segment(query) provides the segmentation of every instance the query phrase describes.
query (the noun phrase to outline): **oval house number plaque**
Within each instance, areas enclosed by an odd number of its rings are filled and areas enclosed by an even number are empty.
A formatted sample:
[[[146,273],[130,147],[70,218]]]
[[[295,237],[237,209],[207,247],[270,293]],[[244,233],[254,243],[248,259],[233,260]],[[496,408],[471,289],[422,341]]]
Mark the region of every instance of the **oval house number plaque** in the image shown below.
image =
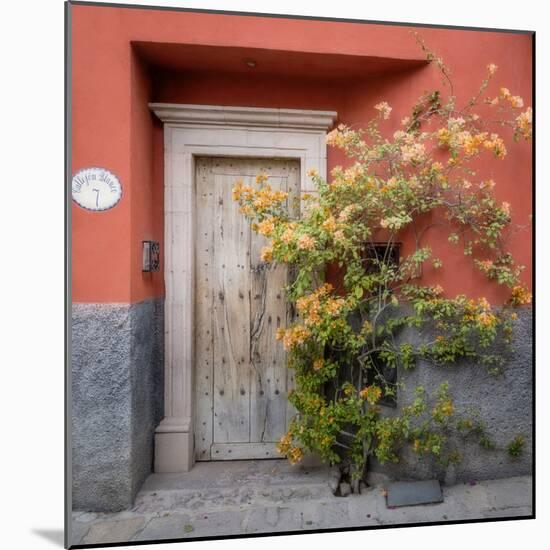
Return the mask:
[[[88,210],[95,211],[102,211],[107,210],[113,207],[120,201],[122,194],[122,187],[118,178],[112,173],[104,168],[96,167],[91,167],[80,170],[73,176],[72,183],[72,197],[75,202],[82,207]]]

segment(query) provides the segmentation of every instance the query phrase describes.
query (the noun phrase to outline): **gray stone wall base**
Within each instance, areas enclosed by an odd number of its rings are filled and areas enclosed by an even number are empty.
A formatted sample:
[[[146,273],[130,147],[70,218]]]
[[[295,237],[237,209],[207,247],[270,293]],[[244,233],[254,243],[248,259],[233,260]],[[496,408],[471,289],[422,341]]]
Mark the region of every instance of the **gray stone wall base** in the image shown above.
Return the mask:
[[[163,299],[153,299],[134,304],[74,304],[72,318],[72,480],[73,510],[114,512],[130,508],[144,480],[153,469],[154,432],[163,415],[164,375],[163,346],[164,322]],[[368,466],[371,471],[383,473],[394,479],[437,479],[449,483],[524,475],[532,473],[532,309],[523,307],[516,322],[513,353],[501,376],[490,375],[486,366],[470,363],[441,367],[420,364],[413,370],[398,372],[398,380],[404,387],[398,394],[398,408],[412,402],[414,388],[421,384],[429,394],[434,393],[442,382],[448,382],[456,411],[477,410],[490,438],[498,447],[494,450],[483,449],[478,443],[455,437],[450,442],[462,455],[462,462],[444,469],[432,458],[420,458],[407,446],[403,449],[399,463],[381,464],[373,459]],[[517,458],[510,457],[505,450],[510,441],[518,435],[523,435],[526,441],[523,454]],[[156,437],[172,435],[161,433]]]
[[[117,511],[130,507],[138,490],[147,476],[152,471],[154,430],[162,418],[164,377],[163,352],[163,299],[152,299],[134,304],[73,304],[72,313],[72,495],[74,510],[105,511]]]
[[[526,475],[532,473],[532,406],[533,390],[532,383],[533,365],[532,336],[532,308],[520,308],[518,312],[519,319],[515,322],[513,352],[501,375],[489,375],[487,366],[464,362],[460,364],[438,367],[428,364],[419,364],[414,370],[398,370],[398,379],[406,388],[398,392],[398,407],[411,403],[414,398],[413,393],[415,387],[421,385],[431,395],[442,382],[449,382],[449,391],[454,401],[455,411],[477,410],[489,436],[496,446],[495,450],[487,450],[476,442],[456,436],[451,437],[449,441],[463,456],[459,464],[445,468],[437,464],[433,458],[419,458],[408,445],[403,448],[399,463],[380,463],[373,459],[368,466],[372,471],[384,473],[394,479],[424,479],[437,478],[448,483]],[[506,451],[507,444],[519,434],[525,437],[524,451],[519,458],[510,457]]]

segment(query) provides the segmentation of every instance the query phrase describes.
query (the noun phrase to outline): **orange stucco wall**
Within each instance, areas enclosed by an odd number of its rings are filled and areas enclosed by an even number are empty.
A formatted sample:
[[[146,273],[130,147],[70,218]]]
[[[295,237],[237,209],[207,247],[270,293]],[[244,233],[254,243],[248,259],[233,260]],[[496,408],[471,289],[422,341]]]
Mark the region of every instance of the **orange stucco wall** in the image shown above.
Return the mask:
[[[395,130],[421,92],[441,85],[436,69],[424,64],[409,28],[347,23],[74,5],[72,9],[72,172],[87,166],[102,165],[118,175],[123,184],[123,198],[115,208],[97,214],[72,205],[72,282],[74,302],[132,302],[164,294],[162,273],[141,273],[141,240],[159,240],[163,252],[163,128],[146,106],[149,101],[337,110],[341,122],[362,126],[373,114],[372,105],[386,99],[394,108],[391,119],[383,124],[389,133]],[[489,61],[500,66],[496,81],[531,103],[531,36],[518,34],[436,29],[419,29],[426,42],[453,68],[457,96],[465,98],[476,90]],[[479,173],[496,180],[498,197],[513,204],[514,220],[524,224],[531,209],[531,143],[520,143],[510,148],[504,162],[479,165]],[[445,239],[438,239],[435,230],[430,244],[446,264],[437,276],[450,295],[462,292],[487,296],[496,303],[505,296],[486,282],[466,258],[453,259]],[[528,285],[531,280],[531,236],[528,230],[514,237],[510,247],[520,262],[528,265],[523,278]],[[232,63],[248,51],[265,61],[264,70],[250,71]],[[329,149],[329,168],[343,161],[338,153]],[[215,67],[210,52],[215,47]],[[187,65],[185,55],[194,57]],[[427,281],[433,275],[426,270]]]

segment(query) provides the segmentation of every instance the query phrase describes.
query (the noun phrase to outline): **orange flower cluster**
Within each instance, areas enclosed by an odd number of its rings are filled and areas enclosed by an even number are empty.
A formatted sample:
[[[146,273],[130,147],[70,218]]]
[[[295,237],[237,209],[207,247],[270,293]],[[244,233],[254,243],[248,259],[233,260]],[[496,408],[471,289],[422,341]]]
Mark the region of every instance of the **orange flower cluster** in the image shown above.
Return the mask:
[[[462,132],[465,122],[464,118],[449,118],[447,122],[447,128],[442,127],[437,131],[436,136],[438,140],[440,146],[457,146],[456,140],[458,135]]]
[[[272,262],[273,258],[273,250],[272,246],[267,246],[262,248],[261,253],[261,260],[265,262]]]
[[[316,247],[315,246],[316,242],[314,238],[309,235],[303,235],[298,238],[297,245],[299,249],[306,250],[311,250]]]
[[[289,222],[291,223],[288,223],[285,230],[282,234],[280,238],[280,239],[283,243],[288,244],[294,240],[295,234],[294,232],[296,225],[294,222]]]
[[[351,184],[355,184],[359,179],[363,177],[365,172],[364,167],[361,163],[355,163],[345,170],[343,174],[343,178],[346,183]]]
[[[328,133],[326,137],[326,141],[327,145],[332,146],[338,147],[344,149],[348,147],[353,144],[356,139],[356,135],[353,131],[349,129],[344,125],[340,124],[339,126]]]
[[[454,407],[453,403],[451,399],[446,399],[435,407],[433,413],[435,417],[439,415],[444,417],[448,417],[452,415],[454,411]]]
[[[289,432],[280,438],[280,440],[276,446],[278,452],[285,455],[288,459],[291,464],[294,464],[300,461],[303,457],[303,452],[301,448],[292,445],[292,436]]]
[[[487,149],[492,151],[497,158],[503,158],[506,156],[507,152],[504,142],[496,133],[492,133],[490,139],[484,141],[483,145]]]
[[[462,147],[466,156],[473,156],[479,153],[480,148],[482,145],[486,146],[485,143],[488,134],[485,132],[478,133],[473,135],[469,132],[461,132],[458,139],[459,143]]]
[[[498,322],[498,317],[491,312],[491,304],[483,297],[476,301],[472,299],[467,302],[464,309],[464,319],[468,321],[473,321],[485,327],[494,327]]]
[[[484,261],[479,261],[478,265],[481,270],[485,273],[488,273],[494,266],[494,262],[491,260],[482,260]]]
[[[338,315],[341,311],[345,304],[345,300],[342,298],[329,298],[325,303],[325,310],[329,315],[334,316]]]
[[[313,370],[318,371],[322,369],[325,363],[323,358],[318,358],[314,360],[313,365]]]
[[[484,297],[482,297],[478,299],[478,306],[484,311],[489,311],[491,308],[491,306],[487,299]]]
[[[425,159],[426,153],[425,145],[419,142],[411,144],[406,144],[401,147],[401,157],[402,161],[407,163],[416,164],[421,163]]]
[[[522,108],[524,104],[523,99],[519,96],[513,96],[507,88],[500,88],[499,97],[500,99],[505,100],[509,102],[513,108]]]
[[[334,317],[339,314],[345,305],[345,300],[341,298],[330,297],[329,294],[332,292],[333,286],[327,283],[320,287],[314,292],[298,299],[296,303],[297,310],[304,320],[306,326],[318,325],[322,320],[322,315]]]
[[[356,209],[356,205],[352,204],[350,204],[341,210],[338,217],[339,222],[346,222],[348,221],[350,217]]]
[[[392,109],[387,102],[383,101],[375,105],[374,108],[379,111],[383,119],[389,119],[390,114],[392,110]]]
[[[333,236],[335,241],[341,244],[345,244],[346,240],[346,238],[344,233],[342,230],[339,230],[335,231]]]
[[[277,329],[276,338],[278,340],[282,340],[284,346],[286,350],[293,348],[302,344],[309,338],[311,334],[310,330],[306,327],[301,325],[296,325],[287,329],[281,328]]]
[[[503,141],[498,134],[494,133],[490,135],[486,132],[472,133],[467,130],[462,130],[464,119],[449,119],[449,127],[439,129],[436,134],[440,146],[448,146],[454,148],[461,148],[466,156],[469,157],[479,154],[481,147],[490,150],[499,158],[504,158],[507,152]]]
[[[324,285],[315,292],[307,296],[304,296],[298,299],[296,304],[298,312],[304,319],[305,325],[313,325],[318,324],[321,320],[320,311],[321,305],[320,301],[321,297],[330,291],[325,288],[331,285]]]
[[[307,176],[313,178],[317,177],[319,175],[317,170],[314,168],[312,168],[307,171]]]
[[[495,325],[497,323],[497,319],[495,315],[491,313],[487,312],[484,311],[477,315],[477,322],[486,327],[490,327]]]
[[[322,224],[323,229],[330,233],[334,232],[336,230],[337,224],[335,219],[331,214]]]
[[[239,180],[232,189],[232,199],[235,201],[242,201],[240,200],[248,201],[252,200],[254,194],[254,190],[251,186],[245,185],[243,181]]]
[[[366,174],[364,165],[356,163],[344,170],[341,166],[334,167],[331,172],[333,189],[337,189],[353,187],[357,185],[364,180]],[[372,178],[368,178],[367,185],[373,187]]]
[[[520,135],[526,139],[530,139],[532,136],[532,108],[530,107],[523,112],[515,119],[515,128],[518,135]]]
[[[525,305],[530,303],[532,299],[532,294],[525,287],[520,285],[517,285],[512,288],[512,293],[510,299],[510,303],[513,305]]]
[[[375,405],[379,401],[382,395],[382,389],[377,386],[372,385],[364,388],[359,392],[359,396],[363,399],[367,400],[368,404]]]
[[[270,236],[273,232],[275,228],[275,224],[276,218],[271,217],[265,219],[258,223],[256,227],[256,231],[260,234],[266,236]]]
[[[272,190],[271,185],[266,185],[255,192],[255,196],[253,200],[253,205],[258,213],[265,211],[276,203],[280,203],[287,199],[288,194],[289,193],[277,190]]]
[[[238,181],[232,190],[232,196],[233,200],[244,203],[241,208],[242,212],[248,215],[252,213],[251,206],[258,215],[272,207],[280,205],[288,197],[288,193],[278,190],[273,190],[270,184],[265,185],[259,189],[255,190],[241,181]],[[259,175],[255,180],[259,183],[263,183],[269,177],[265,175]]]

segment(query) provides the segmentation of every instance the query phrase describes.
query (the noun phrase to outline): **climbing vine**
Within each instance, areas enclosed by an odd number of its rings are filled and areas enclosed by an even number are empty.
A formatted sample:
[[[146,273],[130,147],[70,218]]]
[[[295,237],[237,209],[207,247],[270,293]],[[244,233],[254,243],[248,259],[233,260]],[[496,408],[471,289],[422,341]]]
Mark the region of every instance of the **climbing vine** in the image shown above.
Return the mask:
[[[297,414],[277,447],[292,463],[300,460],[306,450],[316,451],[324,460],[349,468],[356,491],[359,480],[365,476],[368,457],[373,455],[380,461],[397,461],[400,447],[407,442],[418,455],[432,454],[445,464],[461,459],[458,451],[446,448],[449,430],[476,436],[486,449],[493,446],[479,420],[455,410],[449,386],[443,383],[433,396],[420,387],[415,388],[413,400],[391,415],[384,414],[380,402],[396,396],[397,384],[387,373],[397,368],[412,369],[420,362],[437,366],[469,358],[498,375],[506,360],[505,346],[510,344],[516,307],[530,302],[532,296],[519,279],[524,266],[518,265],[506,247],[509,235],[518,228],[511,223],[511,205],[494,198],[495,181],[478,177],[474,168],[477,158],[489,155],[496,163],[507,156],[504,128],[511,128],[513,140],[531,139],[532,110],[504,86],[492,91],[497,65],[487,65],[487,74],[476,93],[462,107],[457,107],[449,68],[417,37],[420,47],[440,71],[445,89],[425,92],[391,138],[382,134],[379,123],[390,118],[392,109],[384,100],[373,106],[376,114],[363,130],[341,124],[327,135],[327,144],[343,151],[350,160],[349,166],[333,168],[329,183],[313,170],[309,171],[317,192],[300,196],[299,215],[286,192],[272,189],[268,174],[257,175],[255,187],[237,181],[232,194],[255,231],[270,240],[261,253],[262,261],[289,265],[294,276],[286,289],[287,299],[295,306],[296,316],[292,324],[279,330],[277,337],[288,352],[288,367],[295,370],[296,388],[288,394]],[[473,299],[463,295],[448,297],[441,286],[422,284],[423,269],[430,263],[436,271],[444,265],[424,241],[426,231],[436,224],[446,228],[448,241],[491,281],[509,288],[509,301],[504,307],[493,308],[485,298]],[[395,251],[406,233],[414,242],[414,248],[396,260]],[[343,275],[338,283],[325,282],[327,266],[337,266]],[[411,337],[430,326],[432,338]]]

